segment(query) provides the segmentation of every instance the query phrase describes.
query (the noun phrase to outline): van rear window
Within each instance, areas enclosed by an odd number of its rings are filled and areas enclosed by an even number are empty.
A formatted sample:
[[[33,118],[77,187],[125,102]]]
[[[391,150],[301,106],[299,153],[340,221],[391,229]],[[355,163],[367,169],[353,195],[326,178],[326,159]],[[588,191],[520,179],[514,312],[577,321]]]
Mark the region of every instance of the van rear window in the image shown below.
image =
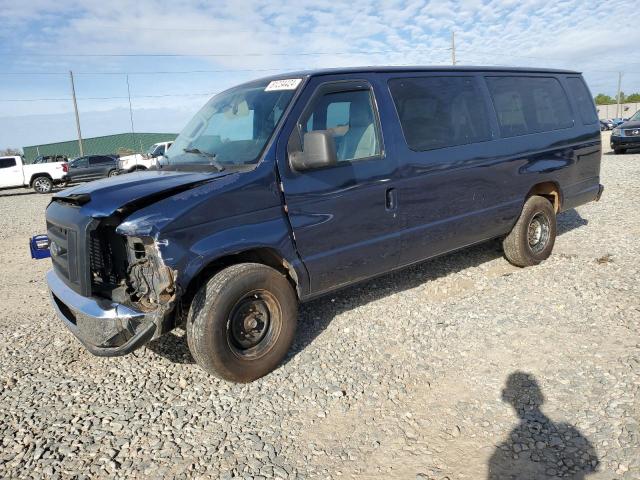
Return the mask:
[[[399,117],[404,135],[409,148],[415,151],[422,151],[490,140],[491,136],[489,121],[483,97],[472,77],[457,76],[447,77],[426,77],[394,79],[389,81],[389,86]]]
[[[497,115],[502,137],[510,137],[573,127],[573,120],[568,100],[564,91],[558,80],[552,77],[496,76],[486,77],[492,99]]]
[[[589,91],[583,80],[577,77],[567,77],[567,83],[572,94],[577,103],[580,116],[584,124],[590,125],[598,122],[598,117]]]

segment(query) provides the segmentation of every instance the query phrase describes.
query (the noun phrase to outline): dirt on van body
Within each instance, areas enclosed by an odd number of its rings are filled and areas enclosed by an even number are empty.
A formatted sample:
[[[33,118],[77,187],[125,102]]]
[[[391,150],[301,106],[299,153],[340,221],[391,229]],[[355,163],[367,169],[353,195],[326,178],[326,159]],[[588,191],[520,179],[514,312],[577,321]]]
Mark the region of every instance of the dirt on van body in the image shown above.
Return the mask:
[[[297,340],[288,361],[270,376],[248,385],[232,385],[208,376],[192,362],[182,331],[168,336],[133,355],[108,360],[91,356],[53,314],[44,280],[49,261],[31,261],[27,246],[28,236],[45,231],[43,212],[50,198],[21,190],[0,192],[0,478],[300,478],[507,479],[511,478],[640,479],[640,208],[640,153],[603,155],[602,182],[607,186],[602,200],[564,213],[559,218],[559,235],[552,258],[535,268],[517,269],[502,258],[498,241],[490,242],[383,277],[302,306]]]

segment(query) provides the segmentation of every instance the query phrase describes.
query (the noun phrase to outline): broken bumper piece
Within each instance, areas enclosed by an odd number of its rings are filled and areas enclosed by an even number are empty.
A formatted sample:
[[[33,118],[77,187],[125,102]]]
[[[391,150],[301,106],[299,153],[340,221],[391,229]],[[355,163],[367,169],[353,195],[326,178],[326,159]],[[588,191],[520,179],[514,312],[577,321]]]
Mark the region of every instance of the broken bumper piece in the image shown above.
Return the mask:
[[[99,356],[120,356],[128,354],[148,342],[153,336],[156,329],[152,314],[137,311],[126,306],[104,299],[87,298],[78,294],[65,284],[54,271],[50,270],[46,276],[53,305],[58,315],[69,329],[92,354]]]

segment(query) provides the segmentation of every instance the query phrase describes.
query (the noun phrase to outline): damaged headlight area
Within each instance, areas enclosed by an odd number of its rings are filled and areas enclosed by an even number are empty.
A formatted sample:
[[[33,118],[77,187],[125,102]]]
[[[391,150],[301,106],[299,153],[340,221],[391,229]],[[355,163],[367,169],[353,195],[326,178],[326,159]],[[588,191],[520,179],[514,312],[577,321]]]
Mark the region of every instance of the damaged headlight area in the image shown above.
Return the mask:
[[[154,310],[160,305],[167,305],[174,299],[176,291],[174,274],[171,269],[165,266],[155,241],[148,237],[128,237],[127,240],[129,265],[126,286],[126,293],[131,301],[137,304],[145,311]]]
[[[109,299],[115,302],[131,306],[143,312],[150,312],[162,307],[165,312],[172,308],[176,294],[175,273],[163,263],[156,241],[152,237],[123,235],[116,232],[115,226],[106,224],[98,227],[91,233],[89,249],[91,282],[94,295]]]

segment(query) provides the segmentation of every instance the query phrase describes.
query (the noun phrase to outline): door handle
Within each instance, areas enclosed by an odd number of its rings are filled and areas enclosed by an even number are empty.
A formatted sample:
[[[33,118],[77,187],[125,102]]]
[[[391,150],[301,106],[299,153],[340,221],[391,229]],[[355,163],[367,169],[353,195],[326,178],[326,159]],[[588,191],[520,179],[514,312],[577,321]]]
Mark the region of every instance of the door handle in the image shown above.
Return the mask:
[[[388,188],[385,192],[385,206],[387,211],[393,211],[397,209],[397,198],[396,189],[394,188]]]

